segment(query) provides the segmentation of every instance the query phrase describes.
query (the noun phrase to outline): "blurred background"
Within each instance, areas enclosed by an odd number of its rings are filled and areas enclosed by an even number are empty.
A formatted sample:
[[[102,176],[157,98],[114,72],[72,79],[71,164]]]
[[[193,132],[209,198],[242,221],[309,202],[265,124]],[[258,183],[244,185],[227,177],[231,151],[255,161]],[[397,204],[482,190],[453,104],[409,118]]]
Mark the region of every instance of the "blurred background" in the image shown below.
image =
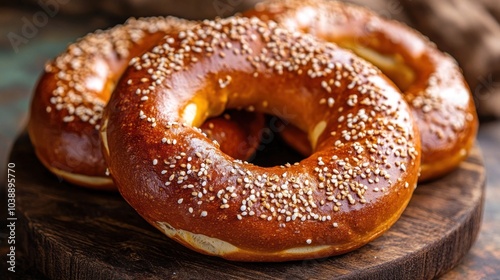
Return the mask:
[[[181,1],[167,0],[160,1],[146,0],[103,1],[93,0],[22,0],[12,1],[0,0],[0,173],[2,190],[5,185],[5,168],[10,150],[17,135],[25,129],[29,104],[32,91],[45,62],[64,50],[67,45],[82,36],[97,29],[106,29],[131,17],[172,15],[189,19],[200,19],[229,16],[253,6],[259,0],[185,0]],[[500,4],[497,0],[351,0],[351,2],[369,7],[385,17],[402,21],[418,30],[435,42],[440,49],[449,53],[457,59],[471,88],[481,120],[478,142],[484,152],[488,175],[485,212],[483,227],[478,240],[462,265],[443,277],[449,279],[500,279],[500,236],[494,232],[500,229],[500,177],[498,173],[500,166]]]

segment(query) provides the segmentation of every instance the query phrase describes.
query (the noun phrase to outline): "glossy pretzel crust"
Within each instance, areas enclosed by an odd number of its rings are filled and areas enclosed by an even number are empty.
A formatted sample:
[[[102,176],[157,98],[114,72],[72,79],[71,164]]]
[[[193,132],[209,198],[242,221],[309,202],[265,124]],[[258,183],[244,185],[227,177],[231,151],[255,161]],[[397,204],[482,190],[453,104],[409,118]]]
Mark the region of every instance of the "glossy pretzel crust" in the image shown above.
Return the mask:
[[[171,238],[199,252],[238,261],[282,261],[322,257],[344,253],[362,246],[386,231],[400,216],[410,199],[417,182],[420,159],[420,138],[409,108],[398,89],[380,71],[351,53],[331,44],[324,44],[313,37],[279,28],[275,24],[253,19],[233,17],[214,21],[204,21],[201,25],[164,39],[155,47],[131,62],[105,110],[101,131],[105,157],[121,194],[140,215]],[[225,154],[195,126],[227,109],[240,107],[275,115],[287,120],[307,133],[315,153],[298,163],[272,167],[261,167],[235,159]]]
[[[74,184],[102,190],[116,190],[111,178],[106,175],[107,166],[103,158],[98,130],[100,128],[102,112],[116,84],[132,58],[138,56],[155,45],[165,35],[175,33],[195,25],[196,23],[172,17],[151,17],[153,18],[130,19],[124,24],[104,31],[99,31],[89,34],[67,48],[68,49],[46,65],[45,70],[39,81],[32,99],[29,124],[29,134],[37,155],[41,162],[54,174]],[[264,126],[264,115],[233,111],[226,116],[213,119],[211,124],[200,124],[204,130],[216,140],[224,151],[237,158],[246,159],[254,152],[258,144],[259,134]]]
[[[300,31],[337,44],[352,51],[376,65],[402,89],[405,100],[409,103],[418,124],[422,141],[422,161],[420,181],[438,178],[452,170],[465,159],[474,143],[477,131],[478,122],[472,95],[456,62],[452,57],[439,51],[435,45],[418,32],[399,22],[383,18],[368,9],[342,2],[321,0],[262,1],[252,10],[245,13],[246,17],[256,16],[264,20],[273,20],[283,27],[293,31]],[[299,151],[310,153],[312,147],[305,146],[304,135],[296,128],[290,128],[283,131],[284,139]]]

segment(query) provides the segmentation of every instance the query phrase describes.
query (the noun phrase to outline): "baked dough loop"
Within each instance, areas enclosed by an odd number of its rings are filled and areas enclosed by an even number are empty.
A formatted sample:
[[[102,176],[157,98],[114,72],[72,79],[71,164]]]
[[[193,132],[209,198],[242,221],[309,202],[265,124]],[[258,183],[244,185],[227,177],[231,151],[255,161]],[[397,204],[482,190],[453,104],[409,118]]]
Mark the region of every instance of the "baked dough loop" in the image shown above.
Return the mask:
[[[368,9],[343,2],[320,0],[282,0],[259,2],[254,9],[243,14],[247,16],[256,16],[264,20],[273,20],[286,29],[312,34],[320,39],[336,43],[340,46],[351,50],[359,56],[373,63],[399,87],[410,106],[417,121],[422,141],[422,160],[420,181],[435,179],[451,171],[466,158],[476,138],[478,123],[473,97],[455,60],[450,56],[439,51],[435,45],[418,32],[399,22],[383,18]],[[296,127],[291,127],[283,130],[282,135],[285,140],[298,151],[307,155],[312,152],[311,145],[305,138],[305,134]]]
[[[102,112],[116,84],[132,58],[141,54],[155,45],[164,36],[193,26],[196,23],[172,17],[151,17],[153,18],[130,19],[124,25],[120,25],[105,31],[98,31],[88,35],[71,45],[61,54],[52,61],[46,64],[45,70],[39,81],[32,99],[29,124],[29,134],[37,155],[40,160],[51,172],[72,183],[101,190],[116,190],[111,178],[106,175],[106,167],[102,154],[98,130],[100,128]],[[246,159],[254,152],[258,144],[258,136],[264,125],[264,115],[233,111],[227,114],[233,119],[220,117],[211,120],[212,125],[198,124],[217,140],[225,152],[240,159]],[[147,94],[140,97],[147,98]]]
[[[411,197],[417,181],[420,159],[420,141],[418,132],[409,108],[398,89],[379,70],[347,51],[309,36],[279,28],[272,22],[266,23],[256,19],[232,17],[203,23],[193,28],[165,38],[148,52],[133,60],[118,84],[105,110],[101,131],[106,161],[122,196],[148,222],[173,239],[198,252],[239,261],[282,261],[322,257],[344,253],[362,246],[383,233],[399,218]],[[245,108],[277,116],[306,131],[314,152],[298,163],[269,167],[261,167],[228,156],[196,127],[207,119],[231,108]]]

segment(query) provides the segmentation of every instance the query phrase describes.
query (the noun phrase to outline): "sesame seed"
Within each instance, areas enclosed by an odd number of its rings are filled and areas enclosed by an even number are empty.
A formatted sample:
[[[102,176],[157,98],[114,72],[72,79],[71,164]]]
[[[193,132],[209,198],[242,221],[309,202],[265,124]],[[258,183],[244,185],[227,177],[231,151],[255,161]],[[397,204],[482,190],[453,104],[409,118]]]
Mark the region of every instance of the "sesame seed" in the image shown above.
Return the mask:
[[[328,101],[328,107],[332,108],[335,102],[335,100],[331,97],[329,97],[327,103]]]

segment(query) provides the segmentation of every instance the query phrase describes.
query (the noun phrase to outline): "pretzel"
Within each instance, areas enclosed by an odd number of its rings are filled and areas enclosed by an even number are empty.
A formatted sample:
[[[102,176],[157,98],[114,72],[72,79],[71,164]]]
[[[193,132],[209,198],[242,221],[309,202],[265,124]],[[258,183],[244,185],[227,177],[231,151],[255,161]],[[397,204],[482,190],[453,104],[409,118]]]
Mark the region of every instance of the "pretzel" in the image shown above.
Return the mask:
[[[37,155],[40,160],[51,172],[72,183],[101,190],[116,190],[110,177],[106,175],[106,167],[102,154],[98,130],[100,128],[102,112],[117,82],[126,68],[131,58],[141,54],[153,46],[165,35],[191,27],[195,23],[171,17],[151,17],[153,18],[131,19],[124,24],[105,31],[98,31],[88,35],[68,47],[66,51],[45,66],[45,70],[37,85],[31,105],[29,127],[29,134]],[[222,149],[236,158],[245,159],[254,152],[258,144],[258,136],[264,125],[264,116],[250,114],[243,112],[231,112],[228,117],[234,116],[238,121],[220,117],[200,126],[221,144]]]
[[[300,31],[337,44],[352,51],[380,68],[402,91],[405,99],[410,105],[418,124],[422,141],[422,160],[420,181],[424,181],[440,177],[452,170],[465,159],[474,143],[478,125],[477,117],[472,95],[455,60],[451,57],[439,51],[434,44],[418,32],[399,22],[383,18],[368,9],[342,2],[319,0],[286,0],[282,1],[266,1],[257,4],[254,9],[243,14],[247,17],[256,16],[264,20],[273,20],[283,27],[293,31]],[[299,129],[292,127],[282,130],[283,138],[293,147],[307,155],[311,153],[311,147],[304,135]]]
[[[279,28],[272,22],[266,23],[256,19],[232,17],[213,21],[206,20],[200,25],[163,39],[149,51],[133,60],[118,84],[105,110],[101,130],[104,157],[122,196],[148,222],[173,239],[198,252],[239,261],[282,261],[329,256],[354,250],[382,234],[397,220],[409,201],[417,182],[420,158],[420,138],[409,108],[398,89],[379,70],[347,51],[309,36]],[[262,167],[234,159],[223,152],[197,128],[206,118],[217,115],[227,109],[242,107],[257,112],[272,114],[285,119],[307,133],[314,152],[301,162],[271,167]]]

